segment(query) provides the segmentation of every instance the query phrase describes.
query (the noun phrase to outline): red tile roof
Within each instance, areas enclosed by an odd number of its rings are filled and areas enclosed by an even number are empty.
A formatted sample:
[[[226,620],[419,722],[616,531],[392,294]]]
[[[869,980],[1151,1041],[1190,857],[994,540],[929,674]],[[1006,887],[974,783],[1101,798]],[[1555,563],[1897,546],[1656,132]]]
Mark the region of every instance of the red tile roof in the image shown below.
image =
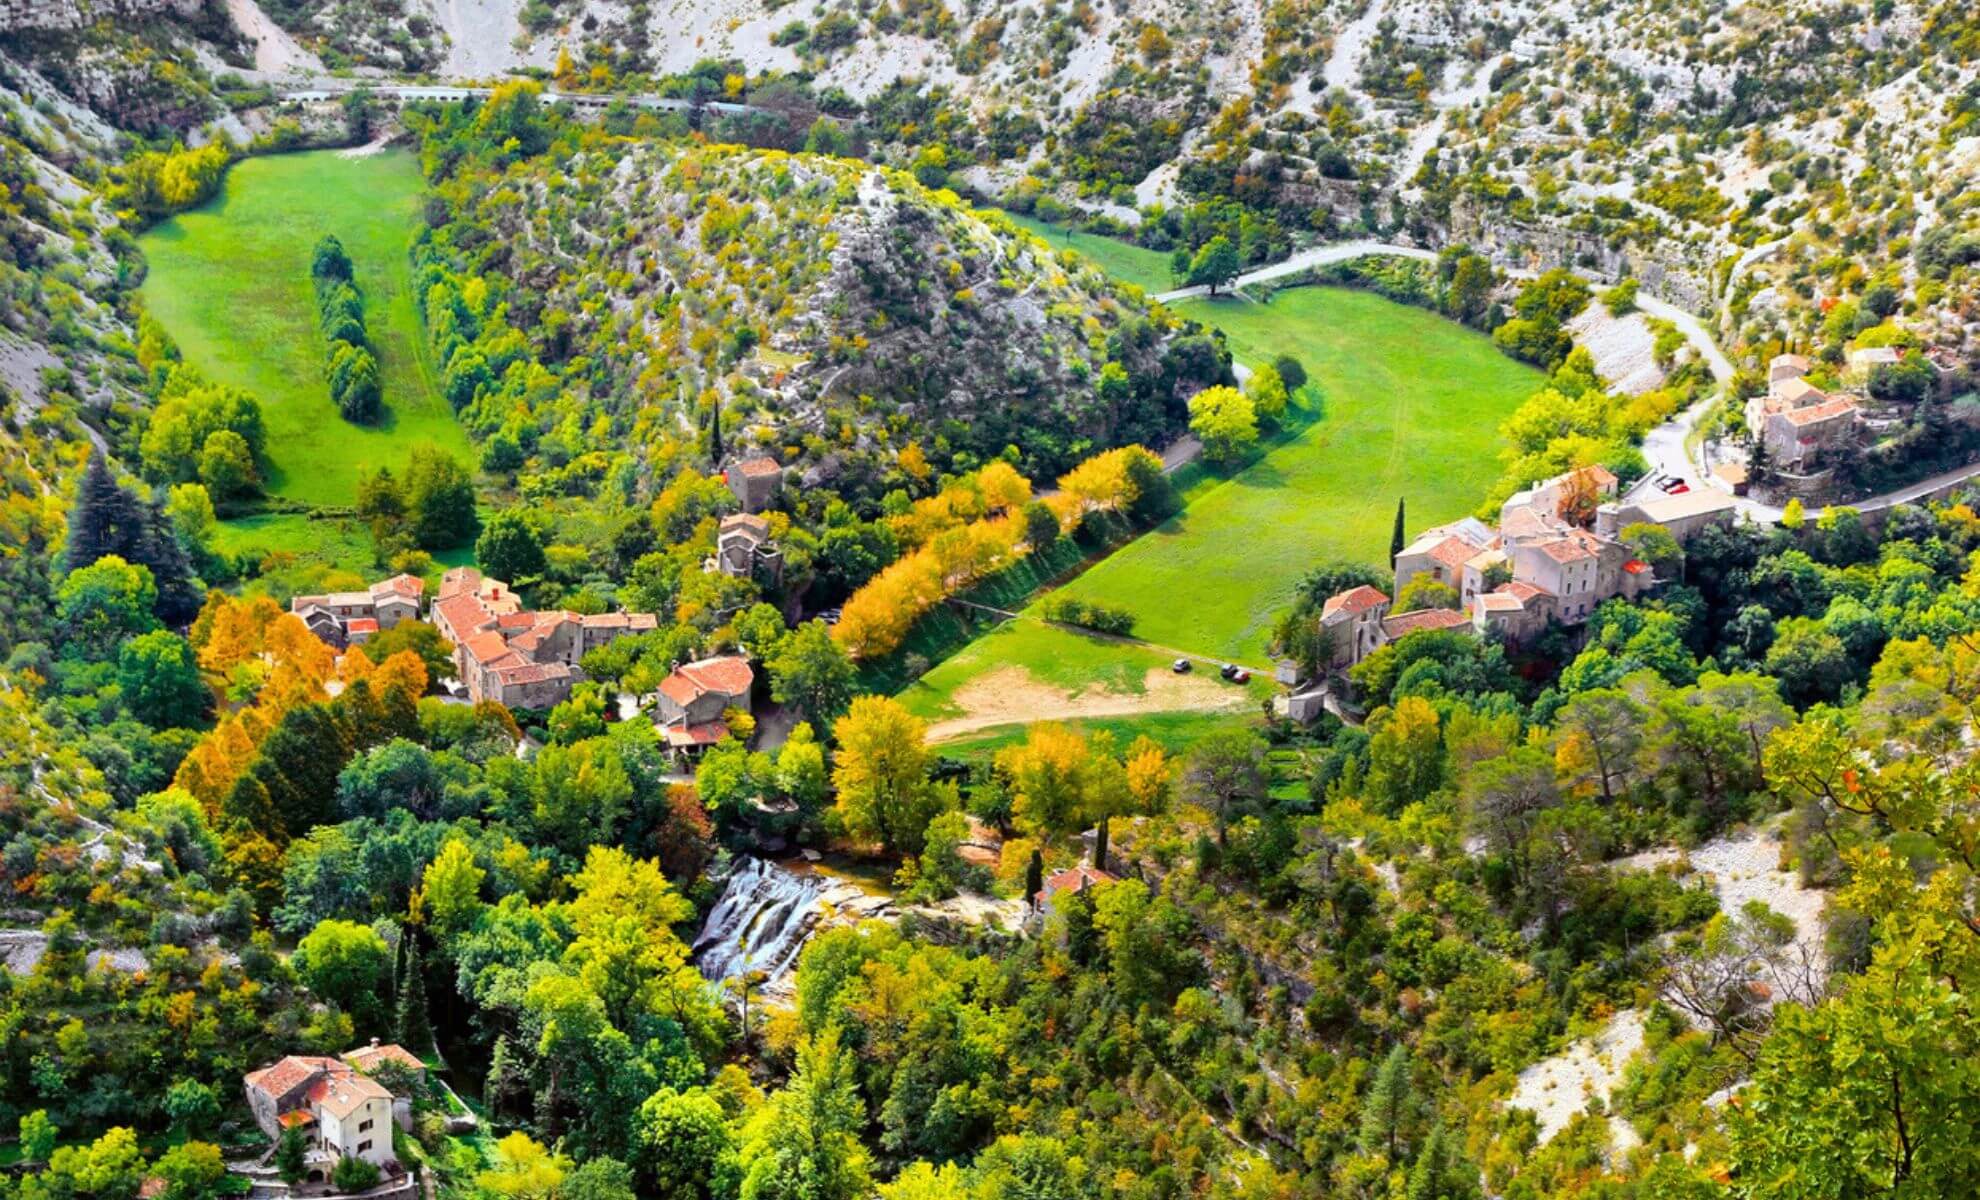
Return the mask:
[[[409,574],[402,573],[374,584],[369,588],[375,598],[382,598],[387,595],[396,595],[416,601],[424,594],[424,580]]]
[[[1055,873],[1045,880],[1039,892],[1035,894],[1034,901],[1041,905],[1050,897],[1066,891],[1081,891],[1092,885],[1116,882],[1116,877],[1110,873],[1084,863]]]
[[[681,748],[701,747],[717,743],[729,734],[724,722],[716,721],[682,727],[668,727],[663,731],[670,747]]]
[[[1454,536],[1448,536],[1427,551],[1428,556],[1445,566],[1460,570],[1464,564],[1479,552],[1477,547]]]
[[[685,706],[701,695],[712,692],[732,697],[746,695],[754,684],[754,672],[746,660],[739,656],[727,655],[685,664],[675,669],[660,685],[661,691],[678,704]]]
[[[1359,614],[1391,601],[1388,595],[1368,585],[1361,585],[1330,597],[1323,604],[1323,615],[1331,615],[1337,612],[1346,612],[1350,614]]]
[[[1856,401],[1851,397],[1844,395],[1832,397],[1820,403],[1790,410],[1780,414],[1792,424],[1798,426],[1812,424],[1852,414],[1858,407]]]
[[[276,1098],[284,1095],[321,1072],[346,1070],[345,1064],[334,1058],[292,1055],[287,1056],[264,1068],[248,1073],[244,1078],[246,1085]]]
[[[497,680],[504,685],[520,685],[570,677],[578,673],[565,663],[537,663],[519,662],[514,665],[501,666],[496,671]]]
[[[380,629],[377,620],[370,618],[352,618],[346,624],[346,631],[351,634],[364,633],[376,633]]]
[[[763,477],[780,473],[782,469],[775,460],[766,456],[758,456],[741,461],[736,468],[743,475],[749,477]]]
[[[1417,631],[1458,628],[1470,624],[1469,619],[1462,612],[1448,609],[1433,608],[1418,610],[1385,618],[1382,624],[1385,633],[1393,640]]]
[[[461,642],[464,653],[472,660],[484,666],[491,666],[505,656],[513,654],[508,642],[497,632],[489,631],[470,635]]]
[[[398,1044],[385,1043],[364,1046],[347,1052],[344,1056],[345,1060],[360,1070],[368,1072],[387,1062],[397,1063],[413,1071],[422,1071],[426,1068],[424,1062]]]

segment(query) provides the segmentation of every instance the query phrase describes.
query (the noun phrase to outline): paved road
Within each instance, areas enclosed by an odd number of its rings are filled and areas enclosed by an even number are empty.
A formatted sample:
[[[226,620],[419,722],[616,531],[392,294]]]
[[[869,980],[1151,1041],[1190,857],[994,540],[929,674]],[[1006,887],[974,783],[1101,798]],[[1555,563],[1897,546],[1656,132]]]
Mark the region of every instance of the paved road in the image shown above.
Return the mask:
[[[1437,256],[1432,251],[1374,241],[1353,241],[1313,247],[1298,252],[1281,261],[1241,274],[1224,288],[1236,289],[1296,274],[1316,266],[1373,255],[1395,255],[1433,262]],[[1159,294],[1153,298],[1162,303],[1209,295],[1209,288],[1198,285]]]
[[[306,102],[334,100],[355,91],[366,90],[375,95],[407,101],[460,101],[492,95],[493,88],[472,86],[405,84],[336,79],[310,83],[305,86],[278,87],[276,96],[283,101]],[[580,108],[601,110],[620,100],[638,108],[656,111],[688,112],[697,108],[726,115],[777,111],[726,101],[711,101],[698,105],[683,99],[658,95],[566,93],[546,88],[542,98],[549,103],[566,102]]]

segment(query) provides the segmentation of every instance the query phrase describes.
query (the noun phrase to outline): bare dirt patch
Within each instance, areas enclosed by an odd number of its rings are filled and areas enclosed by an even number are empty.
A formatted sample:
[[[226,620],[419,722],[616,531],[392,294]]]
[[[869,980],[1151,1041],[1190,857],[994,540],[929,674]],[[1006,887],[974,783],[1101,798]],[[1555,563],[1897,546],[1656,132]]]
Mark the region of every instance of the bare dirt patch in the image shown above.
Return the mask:
[[[1545,1144],[1593,1099],[1605,1099],[1621,1079],[1625,1065],[1644,1047],[1644,1013],[1631,1009],[1618,1014],[1596,1035],[1576,1041],[1560,1054],[1533,1064],[1519,1073],[1515,1089],[1506,1104],[1533,1112],[1537,1118],[1539,1142]]]
[[[1179,675],[1154,667],[1145,674],[1140,692],[1115,692],[1096,682],[1072,693],[1036,678],[1024,666],[1008,665],[974,678],[954,692],[951,699],[964,715],[931,723],[928,730],[929,742],[949,741],[998,726],[1020,723],[1178,711],[1225,711],[1245,708],[1249,705],[1248,692],[1196,674]]]

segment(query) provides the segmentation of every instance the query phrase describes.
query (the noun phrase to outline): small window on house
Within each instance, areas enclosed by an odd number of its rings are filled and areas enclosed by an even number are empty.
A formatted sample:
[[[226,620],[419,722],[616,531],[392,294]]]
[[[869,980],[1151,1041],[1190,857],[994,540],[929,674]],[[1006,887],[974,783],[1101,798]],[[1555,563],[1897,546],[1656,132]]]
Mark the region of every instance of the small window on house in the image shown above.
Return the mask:
[[[356,1153],[362,1154],[370,1150],[373,1144],[370,1140],[366,1140],[359,1143],[356,1149]]]
[[[358,1132],[364,1132],[370,1130],[373,1126],[373,1120],[365,1120],[358,1125]]]

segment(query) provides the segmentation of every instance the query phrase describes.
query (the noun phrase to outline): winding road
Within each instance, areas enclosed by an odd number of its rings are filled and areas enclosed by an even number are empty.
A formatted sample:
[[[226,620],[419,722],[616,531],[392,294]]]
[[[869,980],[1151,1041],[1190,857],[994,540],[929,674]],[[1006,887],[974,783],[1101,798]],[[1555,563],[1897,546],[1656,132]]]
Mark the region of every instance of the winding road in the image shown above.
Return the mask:
[[[1651,470],[1632,488],[1631,496],[1645,492],[1656,478],[1675,477],[1684,480],[1691,489],[1709,488],[1724,494],[1727,489],[1715,478],[1703,458],[1692,454],[1687,445],[1691,436],[1719,399],[1718,389],[1647,433],[1641,448]],[[1309,247],[1282,260],[1241,274],[1219,290],[1231,291],[1296,275],[1311,268],[1371,255],[1390,255],[1434,262],[1434,251],[1366,239]],[[1728,384],[1736,369],[1705,322],[1690,311],[1640,292],[1636,304],[1647,315],[1670,323],[1682,333],[1721,388]],[[1859,512],[1872,512],[1919,500],[1958,483],[1980,477],[1980,461],[1850,504]],[[1785,509],[1747,497],[1734,497],[1735,511],[1759,524],[1778,523]],[[1209,288],[1198,285],[1158,294],[1152,299],[1164,303],[1210,296]],[[1736,271],[1769,257],[1779,243],[1767,243],[1749,249],[1739,260]],[[1508,269],[1507,274],[1515,278],[1530,277],[1530,272]]]

